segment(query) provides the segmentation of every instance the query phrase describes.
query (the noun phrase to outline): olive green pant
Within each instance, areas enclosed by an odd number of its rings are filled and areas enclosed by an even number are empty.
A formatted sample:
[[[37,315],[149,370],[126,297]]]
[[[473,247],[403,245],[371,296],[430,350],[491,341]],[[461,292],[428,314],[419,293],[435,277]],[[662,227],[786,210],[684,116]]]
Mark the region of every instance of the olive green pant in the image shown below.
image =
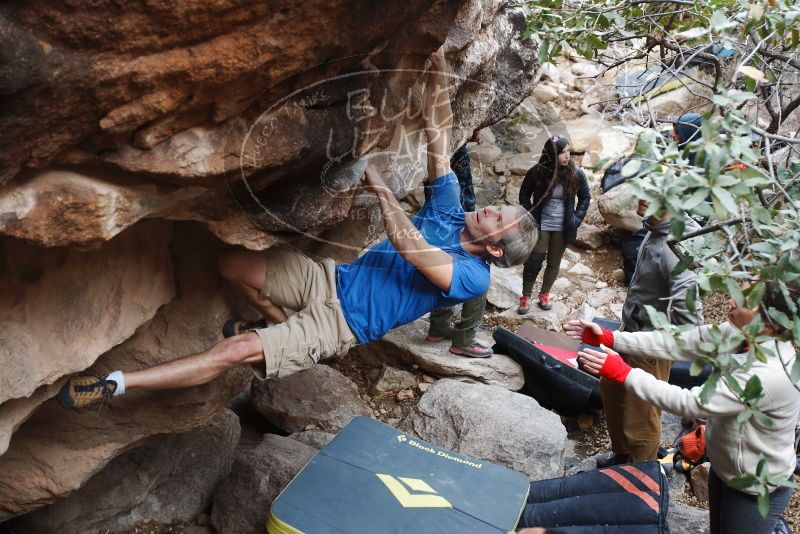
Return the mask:
[[[546,256],[547,262],[542,282],[541,292],[549,292],[559,273],[560,263],[566,248],[566,242],[563,232],[542,231],[536,245],[524,265],[523,274],[523,296],[531,297],[533,286]]]
[[[600,390],[605,418],[614,454],[628,455],[631,462],[636,462],[656,459],[662,436],[661,419],[661,409],[635,396],[621,384],[601,377]],[[668,382],[672,361],[622,356],[631,367],[642,369],[660,380]]]
[[[443,308],[432,311],[430,315],[430,321],[429,336],[444,336],[453,330],[452,345],[459,347],[471,346],[475,341],[476,329],[483,319],[486,303],[486,295],[484,294],[462,304],[461,320],[453,326],[451,322],[455,312],[455,307]]]

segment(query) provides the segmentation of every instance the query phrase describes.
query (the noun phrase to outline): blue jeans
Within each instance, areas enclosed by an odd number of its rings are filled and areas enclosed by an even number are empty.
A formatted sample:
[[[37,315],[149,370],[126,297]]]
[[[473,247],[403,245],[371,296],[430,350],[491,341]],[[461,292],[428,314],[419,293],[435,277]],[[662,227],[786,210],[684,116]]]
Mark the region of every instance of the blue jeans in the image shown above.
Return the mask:
[[[788,505],[793,493],[793,488],[783,487],[774,490],[769,496],[769,511],[766,518],[759,513],[757,505],[757,497],[731,488],[717,476],[712,467],[710,471],[708,484],[711,534],[771,534],[779,518]]]

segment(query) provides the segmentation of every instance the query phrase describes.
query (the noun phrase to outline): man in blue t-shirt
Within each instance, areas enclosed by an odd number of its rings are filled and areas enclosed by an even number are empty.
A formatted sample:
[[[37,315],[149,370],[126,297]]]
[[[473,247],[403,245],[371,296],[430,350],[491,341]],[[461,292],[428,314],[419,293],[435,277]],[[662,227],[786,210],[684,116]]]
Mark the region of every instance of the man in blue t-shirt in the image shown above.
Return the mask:
[[[231,368],[248,363],[258,378],[282,377],[314,365],[319,359],[346,353],[352,346],[381,338],[389,330],[419,318],[434,309],[451,306],[480,296],[489,288],[489,264],[505,267],[525,262],[539,235],[534,218],[521,206],[488,207],[467,213],[461,208],[459,184],[449,165],[452,117],[444,56],[441,49],[431,56],[432,67],[424,98],[424,128],[427,139],[428,199],[416,216],[410,221],[376,169],[368,165],[361,185],[375,194],[379,201],[387,237],[353,262],[336,266],[333,260],[314,261],[298,252],[276,247],[263,252],[235,250],[224,253],[220,259],[221,275],[239,288],[262,315],[264,323],[228,322],[223,330],[226,338],[204,352],[138,371],[128,372],[116,371],[104,376],[74,375],[57,395],[66,407],[83,407],[132,389],[161,389],[187,387],[207,383]]]

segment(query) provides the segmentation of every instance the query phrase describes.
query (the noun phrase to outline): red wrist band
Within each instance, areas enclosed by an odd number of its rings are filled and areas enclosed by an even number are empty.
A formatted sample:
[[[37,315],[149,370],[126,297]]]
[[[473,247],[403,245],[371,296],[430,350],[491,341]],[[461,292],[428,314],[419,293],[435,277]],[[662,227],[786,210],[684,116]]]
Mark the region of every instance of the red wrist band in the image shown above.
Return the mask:
[[[602,333],[599,335],[595,334],[591,328],[584,328],[583,333],[583,342],[598,347],[602,344],[609,348],[613,348],[614,340],[614,335],[612,331],[601,327]]]
[[[621,384],[623,384],[632,369],[621,357],[615,354],[608,354],[604,363],[599,372],[600,376]]]

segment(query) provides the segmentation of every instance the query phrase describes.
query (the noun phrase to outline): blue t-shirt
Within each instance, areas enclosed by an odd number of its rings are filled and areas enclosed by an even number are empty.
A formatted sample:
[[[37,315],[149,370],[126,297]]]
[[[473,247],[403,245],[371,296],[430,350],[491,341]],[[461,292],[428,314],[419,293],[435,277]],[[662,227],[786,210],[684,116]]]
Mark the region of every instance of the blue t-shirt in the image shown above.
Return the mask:
[[[453,258],[453,271],[450,292],[445,292],[431,282],[410,263],[401,256],[388,239],[371,248],[352,263],[337,265],[337,291],[346,321],[361,344],[381,338],[389,330],[415,320],[434,309],[451,306],[478,297],[487,291],[490,279],[489,263],[466,252],[461,245],[460,236],[465,224],[465,215],[459,200],[460,189],[455,174],[449,173],[428,184],[428,199],[412,221],[429,243],[443,250]]]

